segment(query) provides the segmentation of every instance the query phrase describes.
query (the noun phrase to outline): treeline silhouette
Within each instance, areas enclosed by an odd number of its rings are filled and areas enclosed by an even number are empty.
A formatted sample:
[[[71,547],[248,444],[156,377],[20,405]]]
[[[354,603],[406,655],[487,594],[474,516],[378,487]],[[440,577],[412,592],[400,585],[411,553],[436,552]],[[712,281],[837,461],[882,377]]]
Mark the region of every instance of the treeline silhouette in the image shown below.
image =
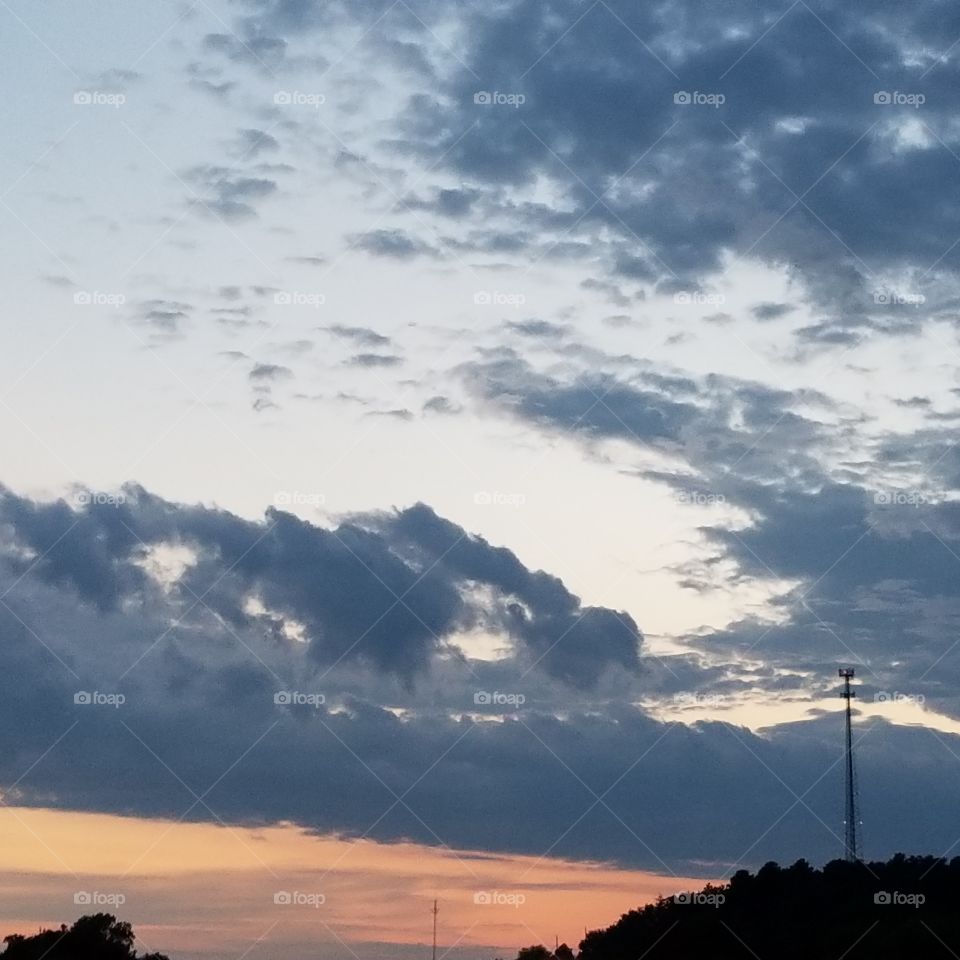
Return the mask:
[[[838,860],[816,870],[803,859],[786,868],[770,862],[754,874],[739,870],[728,883],[682,892],[625,914],[609,928],[589,932],[581,942],[575,960],[700,960],[868,960],[956,960],[960,955],[960,857],[949,860],[899,855],[887,862],[853,863]],[[573,953],[565,945],[554,952],[540,945],[521,949],[516,960],[573,960]]]
[[[131,924],[119,921],[111,914],[99,913],[94,915],[82,916],[70,927],[63,925],[58,929],[43,930],[32,936],[14,934],[4,937],[5,948],[0,957],[4,960],[169,960],[161,953],[136,954],[135,937]]]

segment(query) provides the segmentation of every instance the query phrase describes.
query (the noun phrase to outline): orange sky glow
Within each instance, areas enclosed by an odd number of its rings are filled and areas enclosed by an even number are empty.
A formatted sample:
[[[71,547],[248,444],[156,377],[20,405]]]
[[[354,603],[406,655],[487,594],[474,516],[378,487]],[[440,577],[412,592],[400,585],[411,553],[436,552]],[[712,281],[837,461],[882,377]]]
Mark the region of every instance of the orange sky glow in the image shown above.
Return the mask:
[[[4,871],[0,875],[3,933],[29,932],[101,910],[133,922],[144,950],[158,950],[174,956],[270,957],[277,947],[324,945],[323,956],[418,956],[430,942],[432,898],[439,898],[438,956],[510,956],[519,946],[558,939],[576,945],[586,929],[610,924],[624,911],[654,898],[699,886],[703,881],[530,856],[503,856],[402,843],[391,844],[313,836],[292,825],[241,828],[201,823],[181,823],[8,806],[0,808],[0,844],[4,851]]]

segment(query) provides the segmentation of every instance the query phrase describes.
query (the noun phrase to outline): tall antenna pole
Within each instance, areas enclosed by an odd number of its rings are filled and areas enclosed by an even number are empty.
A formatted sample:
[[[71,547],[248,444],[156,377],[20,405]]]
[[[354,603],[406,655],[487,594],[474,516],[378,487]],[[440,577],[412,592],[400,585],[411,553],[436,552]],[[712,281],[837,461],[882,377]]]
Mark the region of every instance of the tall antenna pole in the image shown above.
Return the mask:
[[[435,898],[433,905],[432,911],[433,917],[433,931],[432,960],[436,960],[437,950],[437,924],[438,902]]]
[[[840,668],[839,675],[844,682],[842,695],[845,700],[845,756],[846,778],[845,827],[845,859],[849,862],[858,862],[861,858],[858,834],[859,816],[852,739],[852,713],[851,700],[856,694],[851,688],[851,680],[856,672],[851,668]]]

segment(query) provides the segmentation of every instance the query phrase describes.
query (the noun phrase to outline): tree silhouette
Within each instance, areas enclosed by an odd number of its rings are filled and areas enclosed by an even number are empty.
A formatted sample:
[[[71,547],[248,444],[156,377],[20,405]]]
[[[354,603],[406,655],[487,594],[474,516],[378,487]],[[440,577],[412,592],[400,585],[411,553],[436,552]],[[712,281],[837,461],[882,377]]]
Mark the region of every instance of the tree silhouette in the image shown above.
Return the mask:
[[[517,956],[517,960],[552,960],[553,955],[547,948],[541,945],[525,947],[520,949]]]
[[[847,960],[945,960],[960,957],[960,858],[908,857],[901,854],[887,862],[863,863],[833,861],[818,871],[803,859],[786,868],[769,862],[754,875],[741,869],[726,884],[706,886],[699,891],[685,891],[625,914],[609,928],[589,932],[579,946],[577,960],[659,960],[709,958],[713,960]],[[540,946],[521,949],[517,960],[571,960]]]
[[[134,947],[135,937],[131,924],[117,920],[113,915],[100,913],[81,917],[70,927],[63,925],[57,930],[47,929],[28,937],[17,934],[8,935],[4,938],[5,948],[0,957],[4,960],[169,960],[165,955],[157,953],[138,955]]]

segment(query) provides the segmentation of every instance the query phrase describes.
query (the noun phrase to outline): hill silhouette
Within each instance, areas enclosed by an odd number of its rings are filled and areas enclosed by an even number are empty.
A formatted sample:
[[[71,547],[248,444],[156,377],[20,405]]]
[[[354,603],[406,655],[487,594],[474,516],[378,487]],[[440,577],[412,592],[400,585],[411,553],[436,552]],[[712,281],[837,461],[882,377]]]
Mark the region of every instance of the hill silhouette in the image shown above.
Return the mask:
[[[896,960],[945,960],[960,957],[960,857],[949,860],[898,855],[887,862],[855,863],[838,860],[816,870],[803,859],[786,868],[769,862],[755,874],[739,870],[728,883],[682,892],[625,914],[609,928],[589,932],[579,945],[578,960],[661,960],[709,958],[713,960]],[[538,946],[521,949],[516,960],[569,960],[569,956]]]
[[[131,924],[117,920],[115,916],[103,913],[93,915],[82,916],[70,927],[63,925],[58,929],[43,930],[32,936],[14,934],[4,937],[5,948],[0,957],[4,960],[169,960],[164,954],[152,953],[138,955],[134,947],[135,937]]]

